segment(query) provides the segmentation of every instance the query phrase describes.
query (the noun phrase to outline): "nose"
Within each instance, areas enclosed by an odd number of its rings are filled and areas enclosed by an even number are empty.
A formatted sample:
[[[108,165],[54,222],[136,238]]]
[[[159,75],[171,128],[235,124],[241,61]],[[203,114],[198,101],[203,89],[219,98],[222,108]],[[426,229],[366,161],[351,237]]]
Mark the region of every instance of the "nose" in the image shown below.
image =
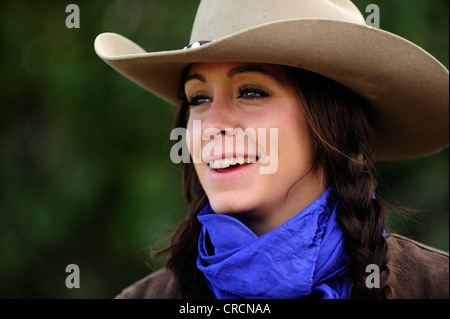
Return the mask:
[[[227,135],[227,129],[231,130],[235,128],[237,124],[237,120],[236,113],[230,100],[225,94],[216,94],[207,112],[202,120],[202,134],[204,138],[211,139],[213,135],[224,134],[222,135]]]

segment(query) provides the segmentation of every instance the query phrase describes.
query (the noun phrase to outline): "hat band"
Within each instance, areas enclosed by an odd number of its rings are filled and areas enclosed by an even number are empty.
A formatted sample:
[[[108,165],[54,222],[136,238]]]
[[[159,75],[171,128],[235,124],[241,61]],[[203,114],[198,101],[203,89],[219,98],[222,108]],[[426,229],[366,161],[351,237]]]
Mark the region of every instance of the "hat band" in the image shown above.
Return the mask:
[[[202,45],[206,44],[210,42],[213,42],[211,41],[205,40],[207,41],[198,41],[194,42],[187,46],[182,49],[185,49],[196,48],[201,46]]]

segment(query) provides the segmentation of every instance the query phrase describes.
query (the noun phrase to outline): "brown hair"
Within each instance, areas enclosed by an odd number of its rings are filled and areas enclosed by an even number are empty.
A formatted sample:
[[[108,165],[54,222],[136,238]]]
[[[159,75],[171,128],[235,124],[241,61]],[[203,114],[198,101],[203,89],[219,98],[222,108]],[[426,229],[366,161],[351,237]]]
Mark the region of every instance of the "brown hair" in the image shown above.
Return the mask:
[[[284,67],[287,73],[297,87],[299,97],[303,103],[305,116],[310,133],[313,137],[316,156],[315,164],[323,168],[328,184],[334,184],[339,198],[339,202],[337,218],[344,235],[347,254],[352,258],[350,273],[353,281],[352,298],[387,298],[392,292],[387,282],[389,271],[387,259],[387,244],[383,234],[387,221],[386,204],[373,196],[377,185],[373,163],[375,148],[375,134],[370,123],[370,109],[360,97],[341,85],[329,79],[311,72],[295,68]],[[197,244],[201,226],[196,217],[208,200],[196,174],[193,163],[182,163],[184,193],[188,206],[188,217],[176,230],[172,238],[171,245],[165,252],[170,254],[166,267],[177,277],[179,297],[184,298],[207,298],[210,293],[203,275],[196,267],[198,252]],[[182,104],[175,123],[175,127],[186,127],[189,107],[184,92],[184,81],[189,70],[189,66],[183,73],[179,94]],[[366,267],[370,264],[377,264],[380,270],[380,288],[366,288]]]

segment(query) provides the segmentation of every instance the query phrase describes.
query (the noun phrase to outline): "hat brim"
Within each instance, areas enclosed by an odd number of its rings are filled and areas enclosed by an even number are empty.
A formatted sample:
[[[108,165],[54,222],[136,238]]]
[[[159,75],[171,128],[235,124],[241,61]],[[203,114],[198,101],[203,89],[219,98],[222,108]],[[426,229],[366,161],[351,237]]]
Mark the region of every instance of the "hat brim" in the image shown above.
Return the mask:
[[[322,75],[340,83],[361,96],[374,108],[373,124],[377,134],[377,160],[389,160],[416,157],[435,152],[447,146],[449,142],[449,72],[443,65],[428,53],[413,43],[389,32],[367,26],[333,20],[315,19],[296,19],[266,24],[241,31],[195,48],[149,53],[125,37],[112,33],[105,33],[98,36],[95,41],[95,49],[100,58],[124,75],[154,94],[175,105],[179,104],[177,93],[180,83],[180,74],[187,65],[198,62],[244,62],[278,64],[302,68]]]

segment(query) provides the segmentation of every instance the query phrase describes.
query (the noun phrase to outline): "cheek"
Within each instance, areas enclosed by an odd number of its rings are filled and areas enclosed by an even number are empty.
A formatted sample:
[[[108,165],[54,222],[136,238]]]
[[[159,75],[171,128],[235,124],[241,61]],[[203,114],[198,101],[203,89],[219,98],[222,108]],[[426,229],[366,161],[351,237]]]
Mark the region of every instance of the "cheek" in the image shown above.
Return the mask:
[[[194,167],[200,182],[202,185],[203,187],[204,185],[205,179],[205,175],[207,168],[203,165],[196,163],[198,164],[194,164]]]
[[[201,132],[201,121],[189,119],[187,124],[186,133],[186,144],[190,154],[194,163],[199,163],[201,160],[201,145],[202,141]]]
[[[280,157],[296,167],[308,166],[309,167],[314,159],[314,144],[301,108],[302,106],[298,104],[298,108],[294,108],[283,119],[283,124],[279,131]]]
[[[295,171],[304,172],[310,169],[314,160],[314,153],[311,141],[308,137],[297,136],[296,140],[291,138],[286,139],[287,142],[285,147],[283,147],[280,153],[280,165],[283,165],[293,172]]]
[[[187,123],[186,130],[186,143],[189,150],[191,150],[192,147],[191,142],[190,136],[192,136],[193,130],[193,124],[192,120],[189,119]]]

